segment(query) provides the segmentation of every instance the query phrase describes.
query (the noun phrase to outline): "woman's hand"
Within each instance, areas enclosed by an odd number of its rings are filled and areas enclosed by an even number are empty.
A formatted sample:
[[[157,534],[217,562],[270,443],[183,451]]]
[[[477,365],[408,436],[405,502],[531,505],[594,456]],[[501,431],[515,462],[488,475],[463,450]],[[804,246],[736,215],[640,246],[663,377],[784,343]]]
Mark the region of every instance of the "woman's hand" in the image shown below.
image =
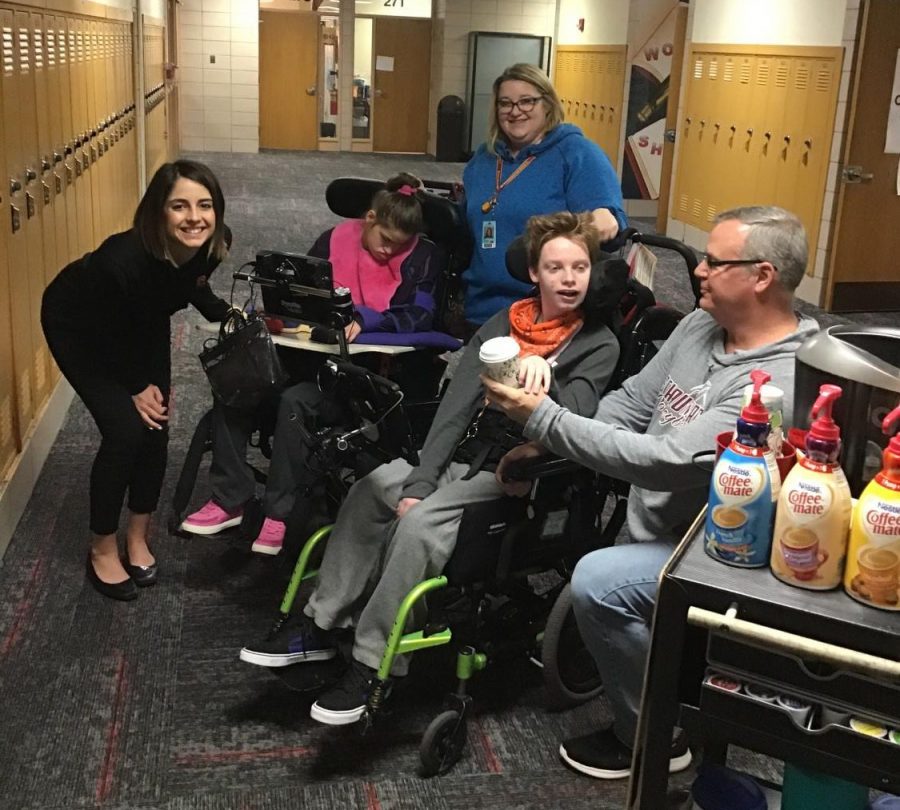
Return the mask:
[[[132,399],[142,420],[149,428],[159,430],[163,428],[161,422],[168,422],[167,408],[164,404],[164,398],[162,392],[156,385],[150,384],[142,391],[136,395],[132,395]]]
[[[398,519],[403,518],[408,511],[423,499],[407,497],[401,499],[398,504],[396,510],[396,515]]]
[[[530,393],[522,389],[512,388],[496,381],[484,375],[480,376],[485,388],[486,396],[488,402],[497,406],[508,416],[515,421],[524,425],[534,411],[547,395],[544,391],[540,390],[535,393]]]
[[[507,480],[505,474],[510,466],[527,459],[538,457],[546,452],[542,446],[534,442],[529,442],[513,448],[502,457],[495,472],[496,479],[506,495],[514,497],[523,497],[528,494],[532,486],[532,482],[528,480],[520,481]]]
[[[541,392],[546,393],[549,389],[552,373],[549,363],[542,357],[535,355],[529,355],[520,361],[518,380],[521,388],[532,395]]]
[[[349,343],[354,341],[362,331],[362,325],[355,320],[352,320],[344,329],[347,342]]]
[[[609,209],[605,208],[599,208],[592,211],[593,222],[600,235],[601,242],[605,242],[614,238],[619,233],[619,225],[615,217]]]

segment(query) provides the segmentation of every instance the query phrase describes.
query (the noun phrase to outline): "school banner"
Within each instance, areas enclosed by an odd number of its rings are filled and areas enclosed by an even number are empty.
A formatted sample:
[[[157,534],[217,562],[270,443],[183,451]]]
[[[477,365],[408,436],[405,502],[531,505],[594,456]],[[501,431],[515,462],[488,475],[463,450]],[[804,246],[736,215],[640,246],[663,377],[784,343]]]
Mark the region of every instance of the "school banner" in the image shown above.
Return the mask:
[[[676,22],[678,9],[676,5],[655,30],[636,47],[630,65],[630,91],[626,122],[625,162],[623,167],[622,186],[625,199],[658,199],[662,164],[662,152]]]

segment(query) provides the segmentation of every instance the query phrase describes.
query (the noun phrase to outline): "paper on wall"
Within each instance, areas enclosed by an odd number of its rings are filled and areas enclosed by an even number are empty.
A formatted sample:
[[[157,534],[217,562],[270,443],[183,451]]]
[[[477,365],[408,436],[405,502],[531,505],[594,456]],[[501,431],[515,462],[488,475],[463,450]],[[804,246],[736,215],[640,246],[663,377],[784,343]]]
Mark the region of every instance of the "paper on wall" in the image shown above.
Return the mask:
[[[394,72],[394,56],[376,55],[376,63],[375,67],[376,71]]]
[[[888,117],[886,137],[885,153],[890,154],[895,154],[900,153],[900,49],[898,49],[897,59],[891,96]]]

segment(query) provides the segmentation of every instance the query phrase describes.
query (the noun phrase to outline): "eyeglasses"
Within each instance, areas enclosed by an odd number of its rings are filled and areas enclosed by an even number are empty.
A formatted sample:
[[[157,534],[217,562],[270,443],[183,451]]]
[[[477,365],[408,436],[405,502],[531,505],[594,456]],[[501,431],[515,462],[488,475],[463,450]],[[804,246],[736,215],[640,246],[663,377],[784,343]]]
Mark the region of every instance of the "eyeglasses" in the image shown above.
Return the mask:
[[[700,263],[705,263],[710,270],[714,270],[728,266],[735,265],[746,265],[759,264],[768,260],[760,258],[748,259],[716,259],[711,257],[706,253],[700,253]]]
[[[506,98],[497,99],[496,106],[498,111],[505,114],[510,114],[514,108],[518,108],[521,113],[528,113],[532,111],[537,103],[544,96],[527,96],[521,98],[516,101]]]

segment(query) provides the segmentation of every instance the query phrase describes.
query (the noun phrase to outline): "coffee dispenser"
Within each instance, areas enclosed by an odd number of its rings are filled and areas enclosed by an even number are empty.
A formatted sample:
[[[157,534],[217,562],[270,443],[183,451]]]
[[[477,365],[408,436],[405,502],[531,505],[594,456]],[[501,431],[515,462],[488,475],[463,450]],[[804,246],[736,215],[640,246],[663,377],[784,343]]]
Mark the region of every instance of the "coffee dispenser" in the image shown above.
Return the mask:
[[[864,487],[880,469],[882,452],[889,438],[881,432],[883,418],[895,407],[900,396],[900,329],[889,327],[869,327],[846,324],[832,326],[809,338],[796,352],[794,402],[794,427],[808,428],[810,424],[810,411],[822,384],[831,383],[842,387],[843,395],[834,407],[834,418],[843,428],[843,447],[840,461],[848,480],[853,496],[858,497]]]

